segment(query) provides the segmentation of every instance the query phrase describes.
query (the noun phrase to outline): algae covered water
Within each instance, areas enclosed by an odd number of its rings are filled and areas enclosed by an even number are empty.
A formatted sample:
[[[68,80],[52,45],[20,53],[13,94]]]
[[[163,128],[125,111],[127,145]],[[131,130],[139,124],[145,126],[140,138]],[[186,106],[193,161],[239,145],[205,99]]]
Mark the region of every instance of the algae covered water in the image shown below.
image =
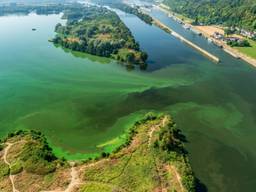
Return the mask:
[[[149,55],[149,65],[147,71],[128,71],[122,66],[111,60],[67,51],[47,41],[54,36],[54,26],[60,21],[60,15],[39,16],[37,15],[0,17],[0,135],[4,136],[11,131],[19,129],[34,129],[42,131],[49,139],[56,153],[71,159],[78,159],[85,158],[87,154],[93,154],[98,152],[101,145],[116,138],[121,134],[146,112],[151,110],[170,113],[188,138],[187,146],[193,168],[196,174],[210,191],[254,191],[256,184],[256,153],[255,149],[256,123],[256,69],[241,61],[232,58],[205,40],[186,31],[160,13],[156,11],[151,13],[186,36],[196,43],[220,57],[221,63],[215,64],[178,40],[155,27],[147,25],[134,16],[119,13],[122,19],[130,29],[143,50],[147,51]]]

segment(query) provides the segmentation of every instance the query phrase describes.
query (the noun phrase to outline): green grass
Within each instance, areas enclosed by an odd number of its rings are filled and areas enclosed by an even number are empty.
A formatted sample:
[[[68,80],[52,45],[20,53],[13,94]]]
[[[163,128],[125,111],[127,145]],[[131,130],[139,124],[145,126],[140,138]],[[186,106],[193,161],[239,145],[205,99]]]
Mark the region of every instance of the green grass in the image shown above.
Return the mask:
[[[170,191],[180,191],[176,183],[172,183],[173,176],[167,171],[165,167],[171,164],[177,168],[184,179],[183,183],[185,187],[185,191],[193,191],[193,175],[189,165],[184,162],[183,152],[177,152],[177,148],[183,148],[182,143],[174,136],[176,142],[172,144],[173,148],[168,151],[155,147],[155,141],[159,140],[159,134],[163,133],[156,130],[149,141],[149,133],[152,129],[153,126],[160,130],[162,129],[166,131],[162,135],[170,129],[170,134],[175,134],[174,124],[171,119],[166,120],[166,116],[155,116],[152,114],[148,114],[145,118],[137,122],[132,130],[135,131],[131,141],[129,145],[125,145],[121,150],[115,153],[111,154],[109,158],[90,166],[85,169],[83,179],[86,183],[81,190],[82,192],[93,191],[100,191],[104,192],[113,191],[134,191],[138,192],[153,191],[164,186]],[[164,127],[161,126],[164,121],[169,123]]]
[[[1,178],[8,175],[10,170],[9,171],[9,167],[2,161],[0,161],[0,178]]]
[[[19,155],[15,157],[13,157],[17,159],[11,164],[10,169],[11,174],[15,174],[19,173],[24,169],[26,172],[33,173],[40,175],[45,175],[54,172],[56,169],[57,165],[64,164],[64,161],[60,160],[57,159],[57,158],[53,153],[47,142],[45,137],[39,132],[31,131],[30,132],[24,131],[18,131],[12,134],[9,134],[8,140],[14,142],[18,142],[20,141],[18,140],[23,138],[26,142],[23,143],[25,144],[21,144],[20,143],[21,147],[18,151],[14,151]],[[18,149],[17,147],[16,150]]]
[[[90,182],[92,183],[88,183],[85,185],[84,186],[80,191],[83,192],[93,192],[97,191],[106,192],[111,192],[116,190],[113,187],[106,184],[101,183],[97,183],[97,184],[96,186],[94,182]]]
[[[132,153],[122,150],[112,155],[110,159],[104,162],[88,168],[85,170],[84,177],[85,181],[90,183],[90,185],[86,184],[83,188],[82,192],[92,191],[101,189],[101,191],[111,191],[115,190],[120,191],[120,190],[131,191],[152,191],[159,184],[155,181],[154,177],[156,174],[156,169],[154,164],[154,160],[152,151],[148,150],[147,138],[147,131],[149,128],[150,124],[146,125],[148,126],[140,125],[139,128],[140,133],[136,136],[139,137],[139,145],[132,149]]]
[[[251,46],[252,47],[236,47],[236,49],[249,56],[255,59],[256,59],[256,41],[251,40],[247,39],[249,42]]]
[[[18,161],[14,163],[10,166],[10,173],[13,175],[20,173],[23,169],[22,165],[20,161]]]

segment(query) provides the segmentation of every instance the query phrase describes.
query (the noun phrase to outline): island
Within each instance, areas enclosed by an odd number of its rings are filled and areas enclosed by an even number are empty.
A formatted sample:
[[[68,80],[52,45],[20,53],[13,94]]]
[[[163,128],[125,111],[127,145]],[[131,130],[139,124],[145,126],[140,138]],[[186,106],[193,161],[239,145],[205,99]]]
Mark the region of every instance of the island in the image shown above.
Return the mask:
[[[71,191],[92,192],[99,191],[103,192],[120,191],[134,191],[138,192],[147,191],[154,191],[158,190],[163,191],[191,192],[196,191],[198,184],[190,165],[184,145],[186,139],[170,116],[163,114],[148,113],[143,118],[136,122],[129,130],[127,140],[112,153],[107,153],[103,151],[97,158],[89,158],[83,161],[69,161],[55,156],[45,137],[40,132],[34,131],[17,131],[8,135],[8,137],[1,141],[0,148],[0,190],[7,191],[14,189],[18,191]]]
[[[90,6],[90,7],[81,7],[76,7],[64,11],[63,18],[67,20],[67,25],[57,24],[55,29],[56,35],[52,40],[53,43],[75,51],[87,53],[94,55],[112,58],[119,61],[119,62],[124,63],[127,67],[132,68],[138,65],[141,69],[145,69],[146,67],[147,54],[140,50],[140,46],[135,40],[131,32],[121,20],[115,12],[103,7]]]

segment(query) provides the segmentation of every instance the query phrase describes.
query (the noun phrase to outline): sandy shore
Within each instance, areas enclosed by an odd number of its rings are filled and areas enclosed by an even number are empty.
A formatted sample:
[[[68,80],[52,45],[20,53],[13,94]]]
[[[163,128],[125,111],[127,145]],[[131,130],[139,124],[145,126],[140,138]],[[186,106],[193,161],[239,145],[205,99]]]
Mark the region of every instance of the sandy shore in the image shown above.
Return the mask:
[[[202,35],[208,39],[209,39],[215,44],[218,46],[224,47],[223,48],[223,50],[232,56],[236,58],[240,58],[250,64],[256,67],[256,59],[252,58],[245,54],[227,45],[224,41],[215,39],[211,36],[215,33],[213,32],[217,32],[224,35],[224,30],[222,27],[213,25],[211,26],[195,26],[190,24],[185,22],[187,21],[183,20],[184,24],[185,23],[193,29],[201,33],[202,33]],[[171,14],[173,18],[175,16],[166,5],[163,4],[159,4],[161,5],[156,7],[158,8],[167,14]],[[237,36],[240,38],[244,38],[238,35],[234,35]]]

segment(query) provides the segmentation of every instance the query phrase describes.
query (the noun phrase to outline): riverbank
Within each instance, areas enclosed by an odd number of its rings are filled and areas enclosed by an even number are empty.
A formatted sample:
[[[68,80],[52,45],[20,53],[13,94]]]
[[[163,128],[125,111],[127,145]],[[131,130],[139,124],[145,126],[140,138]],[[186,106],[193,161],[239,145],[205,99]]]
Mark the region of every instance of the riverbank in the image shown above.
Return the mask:
[[[243,53],[237,49],[232,47],[228,45],[223,41],[222,40],[218,40],[212,37],[214,33],[215,32],[219,32],[220,34],[224,34],[224,30],[221,28],[217,26],[193,26],[195,29],[201,32],[203,36],[210,40],[215,44],[218,46],[221,46],[225,52],[226,52],[232,56],[238,59],[241,59],[254,66],[255,68],[256,66],[256,59],[252,58],[249,56]]]
[[[178,39],[185,43],[196,50],[201,53],[208,58],[216,63],[219,63],[220,61],[220,59],[207,51],[204,49],[198,46],[192,42],[185,38],[181,35],[177,33],[168,26],[163,23],[159,20],[153,17],[152,16],[153,21],[152,23],[166,32],[172,35]],[[149,14],[147,13],[141,9],[140,10],[141,12],[145,14]]]
[[[191,24],[191,21],[187,20],[189,19],[185,19],[176,16],[176,13],[173,13],[169,8],[169,7],[163,4],[160,4],[155,7],[168,14],[168,16],[173,18],[179,22],[183,22],[186,27],[199,34],[201,34],[211,42],[220,47],[222,47],[225,52],[229,54],[235,58],[244,60],[245,61],[255,67],[256,67],[256,59],[253,58],[243,53],[237,49],[231,47],[224,42],[224,41],[216,39],[212,37],[215,31],[216,32],[223,33],[224,35],[224,30],[221,28],[217,26],[196,26]]]

